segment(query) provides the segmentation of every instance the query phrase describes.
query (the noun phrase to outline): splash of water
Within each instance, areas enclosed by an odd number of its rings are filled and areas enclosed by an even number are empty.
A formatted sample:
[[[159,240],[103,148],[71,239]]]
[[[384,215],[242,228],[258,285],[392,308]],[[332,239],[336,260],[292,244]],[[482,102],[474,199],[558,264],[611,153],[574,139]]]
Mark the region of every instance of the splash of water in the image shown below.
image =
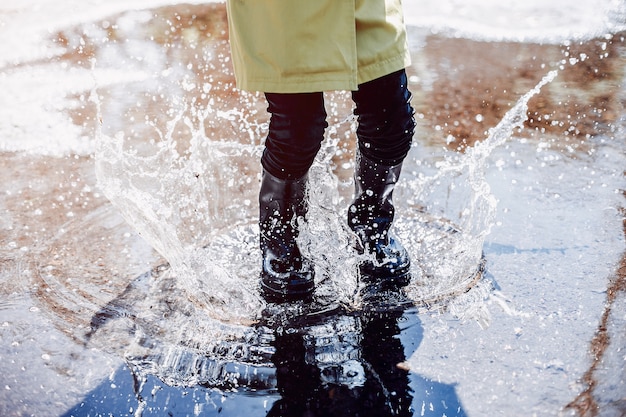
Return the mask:
[[[100,136],[97,157],[97,171],[99,184],[107,196],[147,241],[168,260],[183,287],[187,289],[216,316],[223,320],[253,319],[263,304],[257,294],[256,282],[259,259],[255,213],[259,173],[258,162],[261,146],[227,141],[211,141],[182,114],[170,122],[165,133],[159,132],[161,140],[153,144],[151,154],[129,146],[121,135],[112,138]],[[395,199],[399,201],[396,231],[408,247],[414,260],[414,283],[407,290],[415,303],[429,302],[466,288],[474,276],[482,255],[482,245],[494,218],[496,204],[484,175],[486,161],[493,149],[503,144],[525,122],[528,101],[557,76],[552,71],[534,88],[524,95],[491,131],[486,139],[463,154],[439,162],[435,175],[405,180],[398,188]],[[337,192],[337,178],[328,166],[339,140],[328,138],[311,171],[309,196],[310,202],[309,222],[302,226],[301,247],[317,264],[321,292],[337,295],[341,302],[351,302],[359,282],[353,271],[359,258],[351,249],[350,233],[345,226],[345,204]],[[182,154],[172,133],[175,126],[182,122],[193,133],[187,148]],[[329,254],[329,245],[336,249]]]
[[[399,206],[399,217],[398,234],[407,242],[416,265],[415,275],[420,285],[413,285],[408,289],[409,295],[413,300],[431,303],[454,294],[464,294],[477,276],[477,265],[481,264],[483,243],[494,221],[497,204],[485,176],[487,161],[493,150],[506,142],[517,129],[522,129],[527,117],[529,100],[556,77],[557,72],[552,70],[535,87],[521,97],[496,126],[490,129],[488,137],[461,155],[457,154],[438,163],[434,175],[408,179],[400,188],[397,200],[405,203]],[[457,314],[466,314],[458,308],[459,297],[456,298]],[[476,299],[476,294],[465,298]],[[479,289],[488,287],[478,285]]]
[[[128,324],[133,326],[134,341],[124,347],[123,355],[140,380],[154,374],[173,385],[209,384],[215,386],[244,383],[231,368],[234,362],[250,368],[250,375],[268,375],[260,369],[270,366],[271,338],[257,323],[267,306],[258,295],[258,267],[260,263],[256,200],[260,170],[258,162],[262,149],[258,144],[208,140],[202,131],[182,114],[170,123],[158,141],[140,147],[121,135],[110,137],[99,134],[96,165],[99,184],[105,194],[139,233],[168,260],[169,266],[135,281],[130,292],[117,300],[116,315],[133,323],[98,329],[92,338],[104,337],[110,339],[116,331],[129,335]],[[482,245],[494,219],[497,204],[485,178],[485,168],[491,152],[510,138],[526,119],[528,101],[557,76],[552,71],[533,89],[520,98],[484,141],[460,155],[442,160],[432,176],[403,177],[394,196],[397,206],[396,233],[408,249],[413,260],[413,281],[406,289],[406,300],[422,306],[436,304],[444,300],[454,315],[488,324],[489,314],[482,302],[491,289],[488,282],[477,282],[482,261]],[[302,224],[299,243],[304,253],[312,258],[316,266],[317,295],[356,309],[360,307],[356,264],[362,259],[352,248],[352,236],[345,222],[347,204],[338,191],[339,180],[330,167],[330,160],[337,151],[339,139],[329,135],[310,172],[308,223]],[[188,146],[179,146],[172,133],[180,122],[192,132]],[[288,314],[298,315],[298,307]]]
[[[251,236],[256,236],[249,212],[255,169],[248,166],[259,157],[259,147],[231,142],[209,141],[181,114],[169,123],[165,133],[158,132],[161,139],[148,151],[129,146],[122,134],[112,138],[101,136],[96,153],[96,171],[100,187],[127,220],[170,264],[181,286],[190,292],[189,296],[206,305],[209,312],[226,321],[253,316],[261,304],[253,285],[240,270],[251,267],[251,259],[255,258]],[[172,132],[180,121],[193,132],[187,152],[180,154]],[[248,176],[240,174],[247,169],[254,174]],[[230,303],[234,299],[238,300],[237,309]]]

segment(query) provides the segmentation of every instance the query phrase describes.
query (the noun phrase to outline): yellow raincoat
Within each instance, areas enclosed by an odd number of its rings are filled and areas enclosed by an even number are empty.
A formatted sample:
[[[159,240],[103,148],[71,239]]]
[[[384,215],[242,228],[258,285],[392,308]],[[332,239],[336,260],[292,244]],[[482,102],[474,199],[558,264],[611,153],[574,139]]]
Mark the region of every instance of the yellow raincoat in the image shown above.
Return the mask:
[[[358,85],[404,68],[410,64],[410,59],[403,18],[401,0],[227,0],[230,41],[234,68],[238,87],[245,90],[279,93],[313,92],[335,90],[356,90]]]

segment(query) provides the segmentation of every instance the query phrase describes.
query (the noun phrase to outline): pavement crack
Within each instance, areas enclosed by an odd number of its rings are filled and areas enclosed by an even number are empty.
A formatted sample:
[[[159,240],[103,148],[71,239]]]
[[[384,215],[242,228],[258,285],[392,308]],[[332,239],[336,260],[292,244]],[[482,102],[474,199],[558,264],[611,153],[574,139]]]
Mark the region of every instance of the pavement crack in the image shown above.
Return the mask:
[[[565,406],[565,410],[569,409],[574,411],[582,417],[595,417],[599,415],[600,409],[595,393],[595,389],[598,384],[596,373],[611,342],[608,325],[614,303],[618,298],[618,296],[626,294],[626,251],[622,256],[615,275],[611,280],[607,289],[607,299],[602,317],[595,335],[590,344],[590,353],[592,357],[592,362],[590,367],[581,378],[586,387],[574,400]],[[619,208],[622,215],[622,222],[624,234],[626,237],[626,208]],[[626,190],[624,194],[626,197]]]

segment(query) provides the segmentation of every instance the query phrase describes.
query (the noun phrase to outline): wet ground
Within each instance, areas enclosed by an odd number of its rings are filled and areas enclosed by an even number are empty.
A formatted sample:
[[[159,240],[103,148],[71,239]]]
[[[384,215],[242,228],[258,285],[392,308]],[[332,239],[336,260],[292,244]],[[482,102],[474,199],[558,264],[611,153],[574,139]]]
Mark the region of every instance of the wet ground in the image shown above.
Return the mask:
[[[218,243],[233,256],[226,261],[209,251],[218,269],[228,262],[237,277],[253,276],[258,256],[253,228],[258,171],[257,159],[267,120],[262,96],[236,91],[229,60],[224,6],[220,4],[178,5],[135,10],[123,5],[66,15],[55,25],[46,22],[47,5],[2,6],[0,20],[6,52],[0,60],[0,164],[3,183],[0,225],[0,415],[303,415],[303,403],[320,415],[466,415],[471,416],[626,415],[626,299],[624,202],[626,34],[618,31],[563,43],[500,42],[463,39],[409,26],[414,65],[408,69],[419,128],[396,198],[400,207],[399,234],[417,247],[413,257],[423,274],[385,306],[348,303],[312,309],[275,310],[259,302],[250,283],[225,280],[182,280],[165,262],[185,264],[185,251]],[[351,107],[347,93],[327,93],[331,129],[324,154],[339,193],[331,196],[333,214],[350,200],[353,150]],[[467,213],[436,194],[415,195],[420,178],[453,168],[457,162],[466,169],[482,171],[487,189],[479,191],[498,200],[493,216],[480,217],[485,207],[471,207]],[[458,234],[458,219],[467,219],[478,231],[469,233],[484,254],[486,269],[478,278],[467,271],[435,284],[428,281],[443,270],[436,260],[462,255],[436,243]],[[530,99],[525,124],[480,160],[464,160],[505,118],[507,112],[552,70],[558,74]],[[179,156],[206,141],[214,144],[202,155],[213,162],[196,168],[211,197],[186,192],[188,183],[170,184],[154,165],[184,172]],[[174,243],[162,211],[172,206],[163,193],[204,216],[188,216]],[[110,163],[110,138],[122,138],[122,158]],[[142,190],[156,198],[136,203],[131,194]],[[154,228],[145,225],[147,207],[155,208]],[[319,261],[350,265],[339,253]],[[476,248],[468,243],[464,248],[477,269]],[[349,298],[350,288],[339,288],[338,297]],[[160,145],[176,152],[153,155]],[[442,190],[454,196],[461,184]],[[432,248],[420,249],[420,242],[432,242]],[[226,159],[231,169],[215,168]]]

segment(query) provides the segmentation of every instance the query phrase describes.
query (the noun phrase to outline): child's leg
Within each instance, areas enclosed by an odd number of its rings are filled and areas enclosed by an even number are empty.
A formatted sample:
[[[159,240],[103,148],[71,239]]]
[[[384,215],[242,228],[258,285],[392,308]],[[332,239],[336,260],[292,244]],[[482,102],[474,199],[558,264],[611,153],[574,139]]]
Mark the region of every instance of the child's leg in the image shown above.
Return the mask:
[[[302,94],[276,94],[266,93],[271,117],[266,146],[261,160],[264,170],[259,196],[259,210],[260,244],[263,258],[261,276],[261,286],[264,294],[270,301],[279,301],[307,298],[314,291],[314,269],[310,262],[302,256],[296,242],[298,234],[297,224],[299,220],[305,217],[307,209],[305,198],[308,171],[321,145],[327,124],[322,93]]]
[[[401,163],[410,149],[415,123],[413,116],[413,109],[410,104],[411,95],[407,85],[406,71],[402,70],[360,85],[358,90],[351,93],[356,105],[355,113],[358,117],[357,135],[358,139],[358,148],[361,155],[375,162],[391,166]]]
[[[410,148],[415,125],[405,71],[403,70],[358,86],[360,90],[353,92],[359,124],[357,129],[358,143],[357,162],[355,172],[355,198],[348,212],[348,223],[360,239],[363,251],[374,256],[375,260],[361,264],[361,272],[365,279],[402,284],[408,283],[409,277],[410,260],[406,249],[388,233],[395,215],[392,199],[393,190],[401,172],[402,163]]]
[[[262,164],[265,170],[277,177],[283,179],[297,179],[306,175],[314,159],[320,148],[324,135],[324,131],[327,126],[323,95],[320,91],[316,93],[282,94],[272,93],[265,93],[268,103],[268,110],[271,114],[269,130],[262,159]]]

